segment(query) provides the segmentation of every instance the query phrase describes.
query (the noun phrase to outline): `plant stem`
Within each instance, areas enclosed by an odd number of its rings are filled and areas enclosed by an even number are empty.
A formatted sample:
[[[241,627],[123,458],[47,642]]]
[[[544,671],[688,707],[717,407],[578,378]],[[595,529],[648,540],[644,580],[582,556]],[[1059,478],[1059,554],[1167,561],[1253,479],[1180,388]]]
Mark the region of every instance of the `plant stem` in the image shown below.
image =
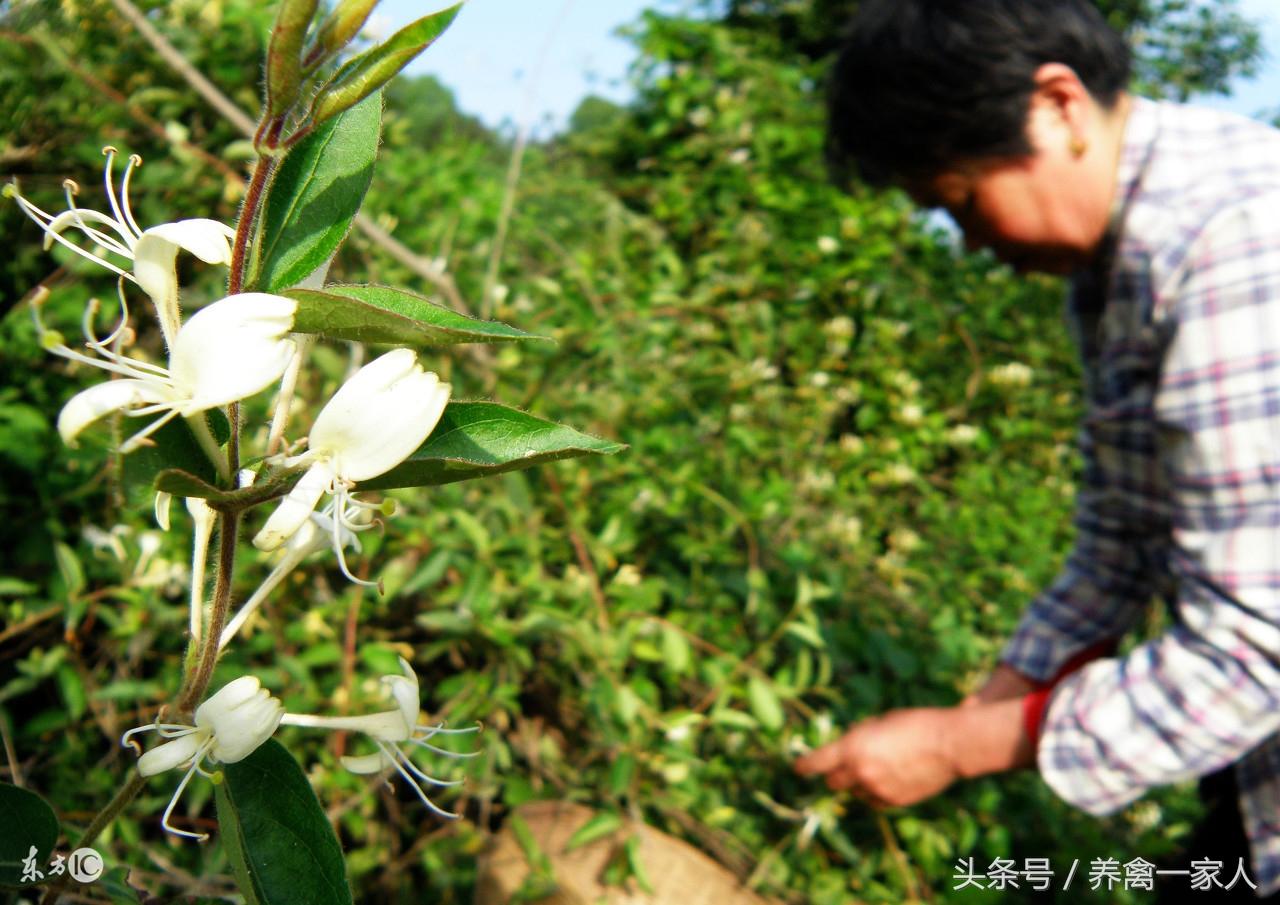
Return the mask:
[[[228,288],[229,294],[235,294],[243,291],[248,263],[248,245],[256,226],[266,187],[275,163],[274,157],[259,150],[259,156],[252,173],[241,210],[233,246]],[[254,138],[255,148],[274,149],[277,145],[284,123],[283,117],[262,122]]]
[[[145,779],[133,768],[126,783],[118,789],[112,799],[95,817],[78,841],[75,848],[89,847],[107,826],[122,812],[141,790],[145,784]],[[69,875],[64,875],[49,886],[41,900],[41,905],[54,905],[69,882]]]
[[[187,676],[177,703],[177,709],[182,715],[192,712],[207,690],[220,650],[219,643],[230,607],[232,578],[237,547],[240,513],[236,512],[221,512],[219,520],[219,538],[218,569],[209,620],[203,640],[195,671]]]

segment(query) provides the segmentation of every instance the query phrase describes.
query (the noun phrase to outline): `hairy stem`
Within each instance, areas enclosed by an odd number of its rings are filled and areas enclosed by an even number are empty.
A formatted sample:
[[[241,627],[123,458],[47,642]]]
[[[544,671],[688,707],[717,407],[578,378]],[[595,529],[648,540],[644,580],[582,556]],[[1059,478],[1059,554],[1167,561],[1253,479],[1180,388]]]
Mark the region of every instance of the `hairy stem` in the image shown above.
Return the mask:
[[[232,580],[238,537],[240,512],[221,512],[219,520],[219,536],[218,569],[209,619],[195,670],[186,677],[177,705],[178,713],[185,714],[193,711],[206,692],[220,651],[219,643],[230,607]]]

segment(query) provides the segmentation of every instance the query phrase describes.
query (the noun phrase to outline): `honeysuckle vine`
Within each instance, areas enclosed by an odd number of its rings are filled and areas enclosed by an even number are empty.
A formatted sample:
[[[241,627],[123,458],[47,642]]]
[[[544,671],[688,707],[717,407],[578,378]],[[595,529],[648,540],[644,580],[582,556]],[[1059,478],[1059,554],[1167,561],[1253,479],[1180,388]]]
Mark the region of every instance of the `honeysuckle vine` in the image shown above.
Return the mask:
[[[31,311],[40,345],[79,374],[101,377],[70,396],[56,419],[64,443],[103,447],[124,466],[111,472],[150,486],[157,539],[190,532],[187,644],[174,701],[121,739],[140,753],[135,768],[76,843],[89,846],[150,780],[181,770],[158,824],[183,839],[210,838],[175,824],[175,810],[197,773],[214,782],[225,843],[245,870],[236,876],[253,901],[293,901],[300,892],[287,887],[262,898],[272,880],[253,865],[301,859],[282,875],[307,876],[316,860],[341,856],[336,840],[299,854],[295,839],[278,845],[270,835],[274,807],[301,807],[312,834],[333,834],[295,758],[272,739],[280,726],[357,733],[365,752],[341,757],[352,773],[399,775],[428,810],[444,818],[461,817],[427,793],[459,792],[463,778],[438,778],[414,761],[414,752],[460,761],[481,752],[450,750],[445,739],[479,732],[479,723],[456,729],[424,717],[418,678],[408,657],[382,683],[394,706],[362,714],[285,712],[296,689],[266,688],[250,668],[209,694],[220,659],[254,618],[307,610],[307,601],[284,579],[306,565],[336,572],[362,592],[379,580],[354,574],[347,557],[362,550],[360,533],[383,526],[397,507],[384,491],[484,477],[572,456],[615,453],[621,446],[492,402],[457,401],[440,354],[406,347],[542,340],[512,327],[463,316],[405,289],[332,283],[329,268],[364,199],[379,146],[382,86],[449,25],[459,7],[433,13],[355,55],[344,55],[376,0],[339,0],[321,18],[316,0],[281,0],[267,53],[264,113],[253,141],[256,156],[235,226],[195,213],[144,228],[135,214],[135,200],[148,190],[140,156],[131,153],[117,178],[119,150],[105,147],[102,205],[88,205],[74,180],[63,182],[63,211],[51,214],[13,182],[3,191],[42,231],[45,248],[91,261],[112,278],[119,309],[114,326],[100,335],[101,303],[90,296],[79,310],[80,342],[63,334],[68,287],[31,293]],[[375,343],[380,352],[334,389],[312,361],[312,350],[326,344]],[[179,284],[179,252],[193,257],[202,276],[225,273],[225,291],[192,293]],[[149,298],[158,330],[148,330],[129,297],[139,290]],[[253,787],[244,777],[261,768],[273,770],[275,782]],[[89,542],[110,544],[118,527],[96,528]],[[135,418],[143,424],[122,439],[114,428]],[[142,753],[137,737],[153,732],[161,741]],[[310,423],[306,437],[291,435],[291,421]],[[307,409],[324,390],[332,395],[308,418]],[[256,807],[272,820],[243,821]],[[247,562],[240,557],[244,537],[253,537]],[[54,901],[64,881],[58,880],[44,899]],[[350,348],[352,362],[364,361],[364,351]]]

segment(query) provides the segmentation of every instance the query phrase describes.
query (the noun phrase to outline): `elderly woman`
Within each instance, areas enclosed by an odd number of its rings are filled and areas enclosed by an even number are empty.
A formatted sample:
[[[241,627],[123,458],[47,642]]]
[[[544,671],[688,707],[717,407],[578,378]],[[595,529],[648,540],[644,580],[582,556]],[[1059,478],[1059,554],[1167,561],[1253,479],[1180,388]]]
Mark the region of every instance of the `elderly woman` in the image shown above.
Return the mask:
[[[1224,862],[1212,881],[1215,902],[1270,894],[1280,888],[1280,324],[1280,132],[1237,116],[1130,96],[1128,48],[1087,0],[865,0],[830,78],[830,144],[833,160],[871,184],[901,186],[920,204],[947,209],[972,248],[985,247],[1014,268],[1070,275],[1068,315],[1084,361],[1087,410],[1081,434],[1085,467],[1077,504],[1075,547],[1056,581],[1033,600],[985,686],[957,707],[898,710],[856,724],[842,738],[797,761],[796,769],[880,805],[906,805],[934,795],[956,780],[1034,764],[1060,797],[1096,815],[1114,812],[1153,787],[1199,777],[1210,811],[1188,848],[1183,874],[1200,858]],[[1155,596],[1166,599],[1174,619],[1168,631],[1116,656],[1115,644]],[[1159,877],[1156,889],[1170,896],[1190,890],[1187,877]]]

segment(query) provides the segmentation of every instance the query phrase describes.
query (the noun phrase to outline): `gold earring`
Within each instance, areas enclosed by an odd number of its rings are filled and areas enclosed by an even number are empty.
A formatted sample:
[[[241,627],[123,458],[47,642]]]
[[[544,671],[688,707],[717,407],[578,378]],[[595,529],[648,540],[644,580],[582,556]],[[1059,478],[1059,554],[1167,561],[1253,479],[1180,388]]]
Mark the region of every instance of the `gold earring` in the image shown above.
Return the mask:
[[[1077,159],[1083,156],[1087,149],[1087,143],[1081,138],[1076,137],[1071,140],[1069,147],[1071,155]]]

